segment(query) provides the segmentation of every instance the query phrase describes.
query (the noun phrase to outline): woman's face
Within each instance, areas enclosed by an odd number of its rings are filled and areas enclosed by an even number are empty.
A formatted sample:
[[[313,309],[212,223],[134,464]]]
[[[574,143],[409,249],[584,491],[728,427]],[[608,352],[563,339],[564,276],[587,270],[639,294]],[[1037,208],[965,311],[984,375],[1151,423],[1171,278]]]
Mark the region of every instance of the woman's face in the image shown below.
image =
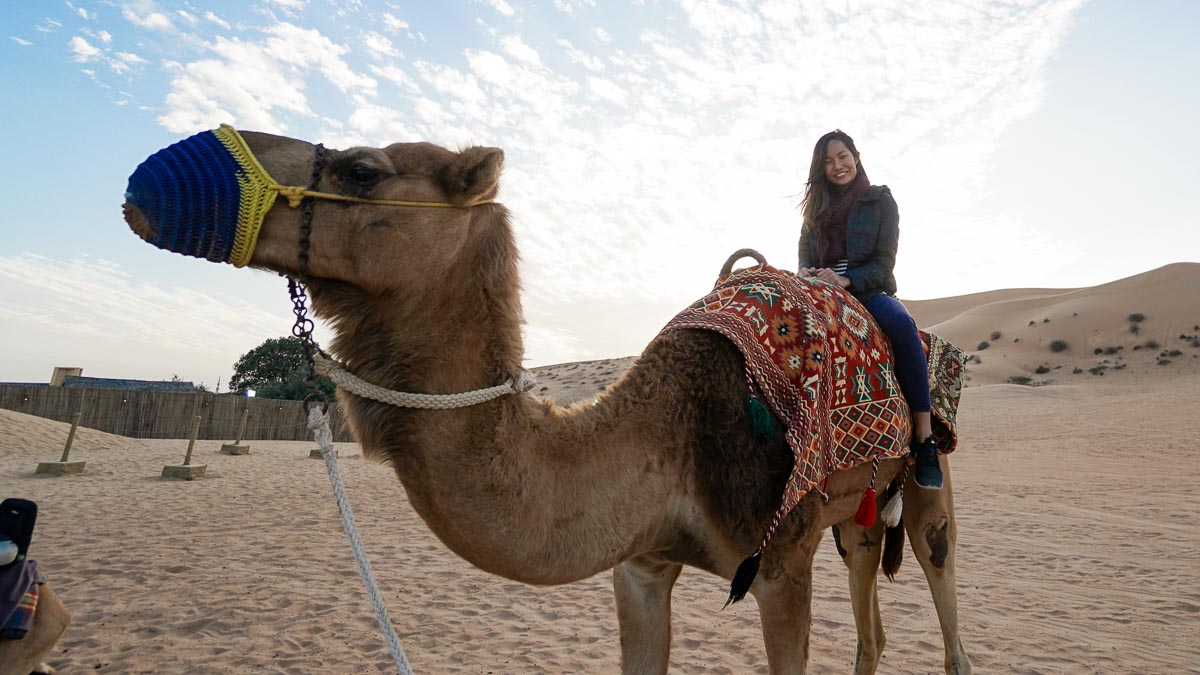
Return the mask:
[[[840,188],[848,186],[855,178],[857,174],[856,161],[849,149],[841,140],[833,139],[827,143],[824,167],[826,177],[829,182]]]

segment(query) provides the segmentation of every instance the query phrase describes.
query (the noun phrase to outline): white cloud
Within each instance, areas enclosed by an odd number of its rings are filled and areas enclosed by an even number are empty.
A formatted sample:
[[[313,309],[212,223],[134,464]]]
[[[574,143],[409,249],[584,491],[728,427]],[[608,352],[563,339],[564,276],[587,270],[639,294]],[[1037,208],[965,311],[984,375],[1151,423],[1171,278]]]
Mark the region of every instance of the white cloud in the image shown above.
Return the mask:
[[[605,67],[603,62],[598,58],[576,47],[566,40],[559,38],[555,42],[566,51],[570,61],[583,66],[589,70],[596,72],[603,71]]]
[[[599,41],[604,44],[608,44],[612,42],[612,36],[607,31],[600,27],[596,27],[593,32]]]
[[[401,69],[393,65],[385,66],[371,66],[371,72],[380,77],[390,81],[410,93],[420,93],[420,88],[414,79]]]
[[[161,31],[166,30],[173,30],[174,26],[169,17],[159,9],[153,0],[135,0],[124,4],[122,8],[122,14],[126,20],[138,27],[149,30]]]
[[[533,65],[541,65],[541,60],[538,52],[530,47],[517,35],[505,37],[501,39],[502,46],[507,53],[522,62]]]
[[[46,18],[43,25],[39,25],[35,26],[35,30],[46,33],[55,32],[57,29],[62,27],[62,23],[52,18]]]
[[[186,11],[182,10],[176,10],[177,15],[181,17],[187,24],[194,27],[199,24],[199,19],[195,16]]]
[[[400,19],[390,13],[383,13],[382,18],[388,32],[397,33],[408,30],[409,26],[408,22]]]
[[[576,7],[596,7],[596,0],[554,0],[554,4],[555,8],[567,14],[573,15]]]
[[[285,10],[295,11],[304,9],[308,4],[307,0],[265,0],[270,4]]]
[[[369,52],[373,58],[379,59],[383,57],[399,58],[401,54],[387,37],[375,32],[368,32],[364,38],[364,42]]]
[[[504,0],[487,0],[488,3],[495,11],[503,16],[510,17],[515,14],[515,9]]]
[[[105,44],[111,43],[112,39],[112,35],[108,31],[104,30],[94,31],[88,28],[83,28],[81,32]]]
[[[212,12],[213,11],[206,11],[204,15],[205,19],[227,30],[231,29],[231,25],[226,21]]]
[[[9,36],[11,40],[22,46],[30,46],[34,44],[34,43],[15,36]]]
[[[79,16],[85,20],[90,20],[95,18],[95,13],[90,14],[85,8],[79,7],[68,1],[65,4]]]
[[[80,63],[97,62],[105,64],[116,74],[123,74],[129,72],[134,68],[145,65],[148,61],[133,53],[119,51],[111,52],[107,49],[98,48],[80,36],[75,36],[68,42],[68,47],[74,54],[74,61]],[[95,75],[90,71],[84,71],[91,76]]]
[[[304,29],[289,23],[281,23],[267,29],[267,33],[273,36],[267,41],[266,52],[279,61],[301,67],[316,67],[329,82],[344,92],[356,91],[374,94],[376,83],[373,78],[358,73],[348,65],[342,56],[349,52],[349,48],[337,44],[320,33],[319,29]]]
[[[101,50],[95,47],[82,37],[75,36],[69,41],[68,46],[75,55],[75,61],[81,63],[85,63],[98,57],[102,54]]]
[[[602,78],[594,77],[587,78],[589,87],[593,94],[602,99],[620,105],[624,105],[628,99],[625,91],[611,81]]]
[[[248,128],[277,133],[287,132],[289,116],[312,119],[317,117],[310,107],[305,93],[308,75],[318,72],[331,84],[347,94],[375,96],[377,84],[375,80],[352,69],[343,58],[349,49],[332,41],[315,29],[304,29],[289,23],[279,23],[264,30],[268,37],[262,45],[236,37],[229,39],[221,37],[205,47],[217,57],[172,66],[171,90],[166,97],[166,112],[158,118],[160,123],[171,131],[182,132],[211,127],[226,121]]]

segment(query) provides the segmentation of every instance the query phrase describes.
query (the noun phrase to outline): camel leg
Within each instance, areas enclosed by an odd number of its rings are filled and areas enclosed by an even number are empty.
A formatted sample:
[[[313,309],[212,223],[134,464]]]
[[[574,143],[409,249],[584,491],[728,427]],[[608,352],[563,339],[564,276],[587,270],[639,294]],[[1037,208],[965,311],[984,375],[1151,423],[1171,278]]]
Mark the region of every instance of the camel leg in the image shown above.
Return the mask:
[[[612,571],[619,626],[619,636],[622,655],[622,672],[627,673],[666,673],[668,669],[671,635],[671,618],[670,603],[672,589],[682,569],[682,565],[668,562],[656,557],[644,556],[617,565]]]
[[[957,531],[954,513],[951,478],[947,457],[943,455],[940,459],[944,477],[943,489],[939,491],[923,490],[916,485],[911,475],[907,479],[904,496],[903,520],[912,548],[926,576],[934,601],[943,637],[945,649],[945,672],[955,675],[972,673],[972,665],[958,632],[956,579],[954,562]]]
[[[812,560],[822,532],[818,531],[797,543],[787,555],[782,574],[769,578],[761,571],[751,590],[758,604],[770,672],[776,674],[801,674],[806,672],[811,624],[812,576]],[[779,555],[780,553],[770,550],[769,554]]]
[[[852,517],[833,527],[834,538],[837,549],[849,571],[849,588],[858,639],[857,644],[854,671],[856,675],[868,675],[876,672],[886,641],[883,624],[880,613],[877,586],[877,577],[883,546],[884,523],[879,518],[871,527],[865,528],[856,524]]]
[[[42,663],[52,650],[70,623],[70,613],[47,583],[39,587],[38,603],[29,632],[20,640],[0,641],[0,675],[26,675],[32,672],[50,673],[54,672]]]

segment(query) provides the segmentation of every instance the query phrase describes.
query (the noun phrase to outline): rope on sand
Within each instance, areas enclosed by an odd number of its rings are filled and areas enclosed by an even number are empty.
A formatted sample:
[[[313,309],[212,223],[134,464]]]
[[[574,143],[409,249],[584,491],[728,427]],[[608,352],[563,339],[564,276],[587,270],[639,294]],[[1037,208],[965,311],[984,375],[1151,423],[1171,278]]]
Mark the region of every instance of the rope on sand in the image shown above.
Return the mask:
[[[387,608],[381,595],[361,538],[341,479],[333,446],[328,413],[315,405],[308,410],[308,428],[313,431],[314,438],[321,451],[333,489],[345,531],[349,539],[358,570],[374,610],[377,622],[387,642],[398,672],[402,675],[412,675],[412,670],[395,630],[388,616]]]

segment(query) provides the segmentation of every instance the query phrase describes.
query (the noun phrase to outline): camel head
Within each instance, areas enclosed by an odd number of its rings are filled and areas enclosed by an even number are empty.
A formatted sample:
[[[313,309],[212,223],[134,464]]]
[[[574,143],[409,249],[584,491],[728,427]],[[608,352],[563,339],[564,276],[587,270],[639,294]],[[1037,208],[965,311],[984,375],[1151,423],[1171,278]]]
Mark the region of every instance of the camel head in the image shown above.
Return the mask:
[[[256,132],[241,133],[225,126],[187,138],[149,157],[131,176],[124,209],[127,224],[143,239],[162,248],[216,262],[266,269],[299,278],[301,225],[305,208],[298,192],[305,189],[326,195],[313,199],[308,276],[314,288],[349,285],[373,294],[400,291],[410,297],[421,297],[463,258],[481,234],[476,211],[485,209],[504,220],[502,206],[478,206],[496,195],[504,154],[497,148],[469,147],[457,153],[428,143],[396,143],[381,149],[356,147],[344,150],[322,150],[318,176],[314,176],[318,146],[299,140]],[[390,204],[380,202],[435,204],[439,206]]]

